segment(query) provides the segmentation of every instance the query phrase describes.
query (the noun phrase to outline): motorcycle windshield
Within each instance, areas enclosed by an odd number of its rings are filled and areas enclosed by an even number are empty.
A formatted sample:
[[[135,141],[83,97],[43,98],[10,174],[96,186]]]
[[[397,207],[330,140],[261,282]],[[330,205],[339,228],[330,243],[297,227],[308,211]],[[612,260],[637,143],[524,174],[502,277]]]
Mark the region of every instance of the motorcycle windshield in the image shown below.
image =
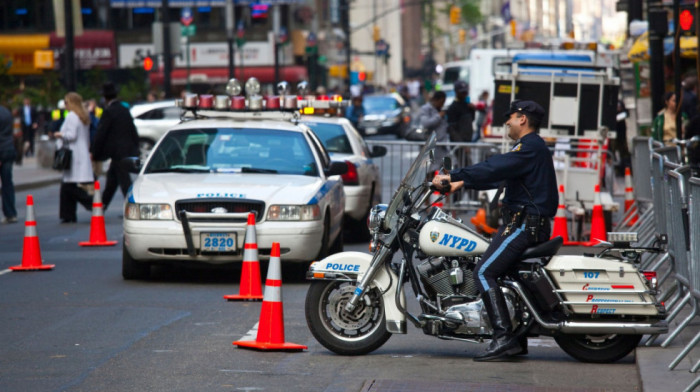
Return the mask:
[[[403,179],[399,187],[394,194],[389,204],[385,215],[384,224],[384,229],[391,229],[397,221],[396,211],[403,205],[406,200],[412,204],[416,200],[407,199],[406,195],[415,197],[419,195],[411,195],[411,192],[422,185],[428,180],[426,176],[429,165],[432,163],[432,152],[436,145],[436,137],[435,132],[432,132],[429,138],[424,145]]]

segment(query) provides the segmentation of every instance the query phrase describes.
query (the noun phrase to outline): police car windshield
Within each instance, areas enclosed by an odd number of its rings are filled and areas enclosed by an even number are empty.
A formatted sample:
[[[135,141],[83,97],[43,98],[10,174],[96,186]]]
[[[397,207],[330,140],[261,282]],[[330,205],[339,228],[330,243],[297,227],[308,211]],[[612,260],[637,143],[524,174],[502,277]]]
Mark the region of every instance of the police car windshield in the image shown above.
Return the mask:
[[[270,129],[224,128],[208,128],[170,131],[152,153],[144,173],[180,172],[178,173],[196,172],[285,174],[319,176],[318,166],[306,139],[302,133]]]
[[[308,126],[315,133],[329,153],[352,154],[352,149],[344,128],[341,124],[327,123],[322,123],[306,121],[303,123]]]

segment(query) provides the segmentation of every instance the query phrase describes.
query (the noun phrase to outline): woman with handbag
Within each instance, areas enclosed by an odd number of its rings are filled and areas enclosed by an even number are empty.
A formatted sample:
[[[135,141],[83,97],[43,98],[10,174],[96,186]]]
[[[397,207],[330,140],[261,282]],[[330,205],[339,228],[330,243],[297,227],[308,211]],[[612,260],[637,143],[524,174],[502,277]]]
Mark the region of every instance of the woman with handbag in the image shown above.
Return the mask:
[[[77,221],[77,203],[81,204],[88,210],[92,210],[92,197],[86,190],[93,184],[94,178],[89,150],[90,136],[90,117],[83,105],[82,97],[74,92],[68,92],[65,97],[66,108],[69,112],[62,125],[59,132],[55,132],[53,136],[58,139],[57,144],[57,149],[67,148],[69,152],[64,150],[62,156],[61,162],[55,164],[63,167],[63,176],[60,191],[60,200],[59,215],[62,223],[72,223]]]

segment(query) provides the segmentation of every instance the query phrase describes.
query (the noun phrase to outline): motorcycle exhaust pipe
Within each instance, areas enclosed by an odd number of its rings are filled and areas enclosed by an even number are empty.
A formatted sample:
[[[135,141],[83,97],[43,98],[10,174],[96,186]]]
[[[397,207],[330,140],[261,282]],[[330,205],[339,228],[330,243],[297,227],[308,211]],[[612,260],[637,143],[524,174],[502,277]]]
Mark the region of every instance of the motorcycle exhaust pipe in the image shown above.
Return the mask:
[[[653,324],[647,323],[623,322],[595,322],[567,321],[556,323],[546,322],[536,310],[518,282],[512,281],[506,281],[505,283],[516,291],[533,315],[535,319],[543,328],[570,334],[663,334],[668,332],[668,323],[664,320],[658,322]]]

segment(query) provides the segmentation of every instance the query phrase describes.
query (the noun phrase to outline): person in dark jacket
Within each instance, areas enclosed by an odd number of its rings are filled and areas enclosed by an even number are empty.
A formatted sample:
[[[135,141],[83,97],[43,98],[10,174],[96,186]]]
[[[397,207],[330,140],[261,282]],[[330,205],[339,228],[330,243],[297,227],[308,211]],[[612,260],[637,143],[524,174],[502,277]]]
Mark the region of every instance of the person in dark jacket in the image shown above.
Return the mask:
[[[99,161],[111,159],[111,163],[106,175],[106,184],[102,198],[104,209],[108,207],[116,191],[118,185],[121,189],[122,193],[125,196],[132,183],[129,173],[120,163],[123,158],[139,155],[138,134],[127,104],[117,99],[117,89],[113,83],[108,82],[103,85],[102,93],[105,99],[105,107],[99,122],[92,149],[93,159]]]
[[[17,211],[15,205],[15,194],[13,180],[12,176],[13,172],[13,164],[17,153],[15,149],[13,138],[13,116],[7,108],[0,106],[0,180],[2,203],[2,208],[4,216],[2,223],[13,223],[17,222]]]
[[[436,187],[443,188],[442,181],[448,181],[451,192],[463,187],[471,189],[490,189],[505,186],[505,196],[503,200],[503,223],[474,269],[474,277],[493,329],[492,342],[484,353],[474,357],[474,361],[486,361],[527,353],[527,338],[517,339],[513,336],[509,313],[501,290],[496,280],[512,267],[526,249],[550,238],[550,221],[555,214],[558,203],[557,181],[551,153],[538,132],[545,110],[536,102],[515,100],[505,114],[508,119],[505,124],[509,137],[516,142],[509,152],[492,156],[485,161],[465,168],[458,168],[445,175],[436,175],[432,181]]]
[[[475,108],[473,104],[469,103],[467,99],[469,92],[469,88],[466,82],[459,80],[454,83],[455,98],[446,111],[449,137],[452,142],[472,142],[473,124],[475,116]]]
[[[38,129],[38,113],[35,107],[32,106],[30,98],[26,97],[23,100],[23,106],[19,109],[19,113],[21,120],[24,144],[24,150],[23,152],[24,156],[29,157],[34,155],[34,151],[36,130]]]

